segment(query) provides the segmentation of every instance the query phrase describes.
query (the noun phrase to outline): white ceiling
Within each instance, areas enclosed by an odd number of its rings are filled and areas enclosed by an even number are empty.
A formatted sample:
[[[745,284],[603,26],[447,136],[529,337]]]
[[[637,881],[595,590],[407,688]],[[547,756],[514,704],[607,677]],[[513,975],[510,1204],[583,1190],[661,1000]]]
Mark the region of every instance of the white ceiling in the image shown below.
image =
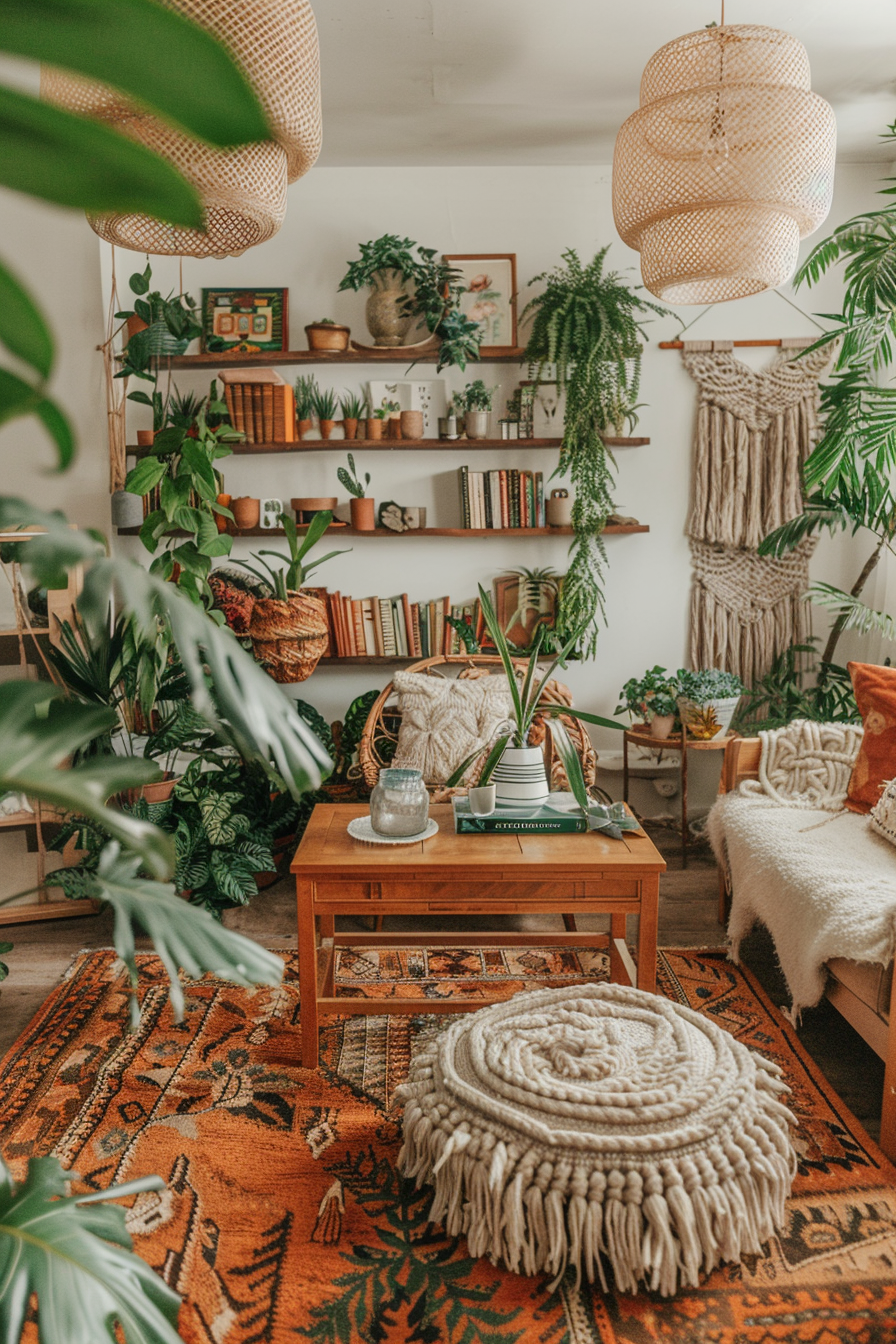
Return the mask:
[[[721,17],[718,0],[477,0],[313,0],[321,38],[324,142],[320,165],[426,165],[605,164],[611,161],[615,135],[622,121],[637,107],[641,70],[652,53],[667,42]],[[726,0],[726,23],[761,23],[788,30],[804,42],[811,61],[813,88],[832,103],[838,121],[840,159],[853,162],[896,159],[893,147],[880,143],[879,135],[896,117],[896,0]]]

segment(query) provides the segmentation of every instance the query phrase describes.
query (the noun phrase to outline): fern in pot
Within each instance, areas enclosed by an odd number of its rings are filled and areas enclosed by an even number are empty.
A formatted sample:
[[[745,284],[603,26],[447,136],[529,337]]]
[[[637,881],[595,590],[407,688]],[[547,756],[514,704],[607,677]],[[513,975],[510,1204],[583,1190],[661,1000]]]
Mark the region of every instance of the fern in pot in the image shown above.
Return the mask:
[[[605,446],[605,438],[633,428],[637,421],[644,320],[652,313],[664,317],[668,310],[643,298],[616,273],[603,271],[608,248],[604,248],[584,267],[574,249],[564,251],[561,266],[535,277],[530,283],[545,282],[544,291],[531,300],[522,314],[533,321],[524,357],[536,366],[536,380],[542,380],[548,365],[553,366],[559,394],[566,393],[565,421],[558,474],[570,476],[576,496],[573,508],[574,541],[559,610],[559,626],[563,631],[582,630],[584,655],[595,653],[599,619],[604,613],[603,584],[607,558],[601,534],[613,508],[612,456]]]
[[[259,568],[246,561],[235,562],[260,579],[269,595],[257,598],[253,606],[249,631],[255,657],[278,683],[298,683],[309,677],[327,648],[328,628],[326,608],[323,599],[312,591],[303,591],[303,586],[311,572],[325,562],[347,551],[334,551],[307,563],[305,557],[326,531],[333,517],[330,511],[322,510],[315,515],[304,537],[300,542],[295,521],[285,512],[278,517],[287,538],[289,554],[266,550],[252,554]],[[265,555],[283,562],[275,569],[264,560]]]

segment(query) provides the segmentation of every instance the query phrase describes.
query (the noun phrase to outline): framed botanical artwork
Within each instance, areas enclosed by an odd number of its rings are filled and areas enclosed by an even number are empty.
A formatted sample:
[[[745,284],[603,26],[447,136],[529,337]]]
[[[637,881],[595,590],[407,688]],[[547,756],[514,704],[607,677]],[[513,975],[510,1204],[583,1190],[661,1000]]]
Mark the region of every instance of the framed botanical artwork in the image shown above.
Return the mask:
[[[538,625],[544,624],[553,629],[563,579],[551,570],[510,572],[497,577],[493,582],[494,606],[498,622],[512,645],[519,650],[532,647]]]
[[[459,308],[465,316],[481,324],[481,351],[491,354],[506,353],[517,347],[516,254],[445,254],[444,260],[460,273],[460,281],[464,287]]]
[[[288,290],[284,288],[274,289],[204,289],[202,293],[202,349],[206,352],[254,353],[288,349]]]

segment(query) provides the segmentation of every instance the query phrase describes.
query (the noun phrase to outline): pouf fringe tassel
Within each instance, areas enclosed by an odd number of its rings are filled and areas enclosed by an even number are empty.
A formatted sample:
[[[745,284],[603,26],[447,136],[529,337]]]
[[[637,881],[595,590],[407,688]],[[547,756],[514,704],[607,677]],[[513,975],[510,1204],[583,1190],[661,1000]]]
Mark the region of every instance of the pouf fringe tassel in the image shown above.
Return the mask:
[[[449,1134],[409,1098],[404,1120],[404,1138],[398,1169],[419,1188],[428,1181],[435,1187],[429,1221],[443,1223],[449,1236],[466,1235],[470,1253],[531,1276],[543,1272],[552,1276],[551,1292],[572,1266],[578,1285],[582,1279],[608,1289],[605,1260],[620,1292],[636,1293],[642,1283],[651,1291],[671,1297],[681,1285],[693,1286],[720,1261],[737,1261],[745,1254],[756,1254],[784,1219],[784,1205],[791,1185],[793,1152],[774,1123],[759,1113],[741,1144],[726,1136],[724,1143],[710,1143],[703,1151],[655,1164],[643,1160],[627,1170],[591,1171],[565,1157],[539,1163],[491,1135],[458,1128]],[[776,1110],[791,1123],[790,1113],[776,1101]]]

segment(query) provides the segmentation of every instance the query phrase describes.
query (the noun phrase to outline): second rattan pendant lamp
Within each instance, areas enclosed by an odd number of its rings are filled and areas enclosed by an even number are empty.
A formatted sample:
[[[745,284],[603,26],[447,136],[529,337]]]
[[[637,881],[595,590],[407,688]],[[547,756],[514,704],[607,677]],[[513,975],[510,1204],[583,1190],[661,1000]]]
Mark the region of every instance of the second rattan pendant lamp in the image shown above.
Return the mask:
[[[616,226],[624,242],[640,251],[643,283],[657,297],[675,304],[709,304],[743,297],[785,283],[795,271],[800,239],[815,231],[828,215],[832,197],[837,126],[830,104],[811,91],[808,56],[801,42],[783,31],[759,25],[727,25],[723,24],[688,34],[662,47],[649,61],[642,76],[639,109],[623,124],[616,141],[613,169],[613,207]]]
[[[76,112],[108,121],[174,164],[198,190],[206,210],[206,229],[201,231],[176,227],[140,214],[88,215],[91,225],[102,238],[118,246],[156,255],[234,256],[276,234],[286,214],[286,186],[306,173],[315,163],[321,144],[319,57],[316,23],[308,0],[165,0],[166,4],[213,33],[236,59],[257,93],[273,130],[273,139],[230,150],[217,150],[170,127],[123,99],[114,89],[52,69],[42,71],[41,95]]]

